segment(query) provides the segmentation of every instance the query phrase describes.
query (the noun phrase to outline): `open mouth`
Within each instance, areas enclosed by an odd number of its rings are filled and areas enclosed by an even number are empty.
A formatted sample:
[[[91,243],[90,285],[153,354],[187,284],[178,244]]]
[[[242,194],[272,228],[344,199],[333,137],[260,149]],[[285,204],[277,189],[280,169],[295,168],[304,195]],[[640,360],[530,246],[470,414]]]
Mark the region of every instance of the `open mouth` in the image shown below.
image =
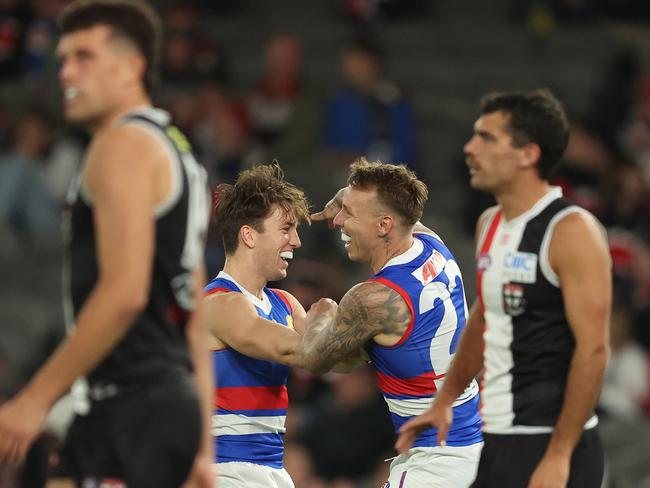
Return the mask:
[[[286,262],[289,260],[293,259],[293,251],[289,250],[290,251],[282,251],[280,254],[280,258]]]
[[[63,93],[66,100],[70,101],[74,100],[78,97],[79,93],[78,89],[74,87],[66,87]]]
[[[348,247],[350,244],[352,240],[351,236],[342,231],[341,232],[341,239],[344,243],[345,247]]]

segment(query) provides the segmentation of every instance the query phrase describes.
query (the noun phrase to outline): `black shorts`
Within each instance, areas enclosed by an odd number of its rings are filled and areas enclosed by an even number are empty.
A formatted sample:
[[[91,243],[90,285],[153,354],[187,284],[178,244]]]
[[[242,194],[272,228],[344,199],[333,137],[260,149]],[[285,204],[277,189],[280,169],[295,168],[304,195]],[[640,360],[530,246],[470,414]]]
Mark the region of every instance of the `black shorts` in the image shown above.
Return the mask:
[[[526,488],[531,476],[544,455],[550,439],[550,434],[518,434],[514,435],[484,434],[484,445],[480,459],[477,476],[471,487],[476,488]],[[604,465],[603,453],[599,436],[596,428],[584,431],[572,455],[568,485],[567,488],[599,488],[602,482]]]
[[[89,415],[76,417],[68,432],[58,465],[50,476],[54,478],[72,478],[78,486],[124,486],[139,488],[178,488],[188,476],[200,443],[201,429],[200,405],[190,376],[180,378],[176,375],[154,386],[144,388],[126,398],[118,397],[94,403]]]

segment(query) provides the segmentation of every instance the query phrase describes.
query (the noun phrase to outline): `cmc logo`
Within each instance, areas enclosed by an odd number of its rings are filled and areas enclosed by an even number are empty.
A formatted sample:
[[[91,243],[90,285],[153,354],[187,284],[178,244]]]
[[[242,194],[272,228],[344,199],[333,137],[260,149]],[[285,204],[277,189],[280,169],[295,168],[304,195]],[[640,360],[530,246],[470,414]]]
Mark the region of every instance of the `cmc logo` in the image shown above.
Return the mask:
[[[504,258],[504,265],[506,268],[523,270],[524,271],[534,271],[536,266],[537,261],[537,257],[534,253],[514,252],[508,252]]]

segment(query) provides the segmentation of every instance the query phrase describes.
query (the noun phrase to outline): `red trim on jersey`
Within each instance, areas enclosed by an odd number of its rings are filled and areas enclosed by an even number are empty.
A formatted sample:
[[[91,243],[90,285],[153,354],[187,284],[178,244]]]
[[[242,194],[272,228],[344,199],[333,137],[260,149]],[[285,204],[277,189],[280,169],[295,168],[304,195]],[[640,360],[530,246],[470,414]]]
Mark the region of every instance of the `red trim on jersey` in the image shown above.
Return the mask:
[[[376,371],[376,376],[380,390],[384,393],[395,395],[424,396],[435,394],[437,390],[434,380],[442,378],[445,374],[436,375],[432,370],[419,376],[404,379],[392,376]]]
[[[223,293],[234,292],[233,290],[223,287],[215,287],[205,292],[205,296],[208,296],[213,294],[222,292]]]
[[[272,291],[277,295],[278,295],[281,300],[286,304],[289,309],[291,315],[293,315],[293,309],[288,299],[281,289],[269,288]]]
[[[392,346],[382,346],[380,347],[392,348],[397,347],[404,343],[408,338],[412,331],[415,319],[414,308],[410,296],[400,286],[389,280],[384,278],[372,278],[367,281],[372,282],[377,282],[382,284],[390,288],[400,294],[407,304],[409,308],[411,315],[411,320],[406,330],[398,342]]]
[[[481,257],[489,251],[502,215],[502,211],[500,208],[494,215],[486,236],[481,245],[478,255],[478,260],[480,266]],[[482,289],[482,277],[484,270],[478,268],[477,273],[477,296],[479,301],[480,311],[482,315],[485,309],[484,305]]]
[[[480,250],[478,254],[478,262],[480,265],[481,257],[488,252],[492,244],[493,239],[501,219],[502,211],[500,208],[493,217],[489,228],[484,240],[481,244]],[[479,303],[479,312],[484,317],[485,308],[483,298],[483,292],[482,285],[483,273],[485,270],[481,269],[477,269],[476,284],[477,295]],[[479,387],[479,414],[483,419],[482,408],[483,410],[482,394],[484,386],[485,371]],[[487,323],[484,318],[484,326],[483,335],[488,324]],[[485,343],[483,343],[483,357],[485,357]]]
[[[239,410],[267,410],[284,409],[288,408],[288,395],[286,386],[244,386],[240,387],[218,387],[214,390],[213,403],[214,408],[234,411]]]

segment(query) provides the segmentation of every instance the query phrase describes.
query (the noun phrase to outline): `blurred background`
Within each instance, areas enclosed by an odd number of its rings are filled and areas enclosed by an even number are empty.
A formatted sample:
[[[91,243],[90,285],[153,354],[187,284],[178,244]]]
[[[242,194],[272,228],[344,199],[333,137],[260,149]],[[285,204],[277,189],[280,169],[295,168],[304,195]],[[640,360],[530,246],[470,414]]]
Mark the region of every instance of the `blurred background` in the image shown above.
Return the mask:
[[[152,2],[164,18],[165,38],[156,103],[170,111],[209,172],[211,183],[231,182],[241,168],[278,159],[289,180],[304,188],[316,210],[344,183],[348,164],[357,156],[409,165],[431,190],[423,222],[438,232],[455,254],[465,278],[469,303],[474,299],[473,227],[478,214],[492,201],[468,188],[462,148],[471,133],[480,97],[488,91],[550,87],[564,103],[572,123],[571,141],[562,167],[554,180],[571,200],[593,212],[607,228],[614,263],[615,293],[611,324],[612,353],[599,406],[607,463],[606,487],[650,487],[650,21],[650,0],[319,0],[223,0],[161,1]],[[70,178],[80,162],[88,137],[62,122],[54,51],[58,38],[56,19],[66,0],[0,0],[0,402],[18,391],[64,335],[61,305],[59,215]],[[387,411],[369,370],[362,368],[351,374],[316,377],[294,370],[290,382],[291,410],[288,417],[286,465],[298,488],[379,487],[385,480],[394,438]],[[338,236],[321,224],[300,228],[303,245],[290,265],[289,277],[277,285],[293,292],[306,307],[324,295],[338,300],[350,286],[368,277],[367,269],[347,262]],[[0,471],[0,487],[42,486],[42,466],[56,461],[57,430],[53,429],[31,453],[29,469]],[[212,230],[205,256],[210,275],[214,275],[224,262],[220,241]]]

